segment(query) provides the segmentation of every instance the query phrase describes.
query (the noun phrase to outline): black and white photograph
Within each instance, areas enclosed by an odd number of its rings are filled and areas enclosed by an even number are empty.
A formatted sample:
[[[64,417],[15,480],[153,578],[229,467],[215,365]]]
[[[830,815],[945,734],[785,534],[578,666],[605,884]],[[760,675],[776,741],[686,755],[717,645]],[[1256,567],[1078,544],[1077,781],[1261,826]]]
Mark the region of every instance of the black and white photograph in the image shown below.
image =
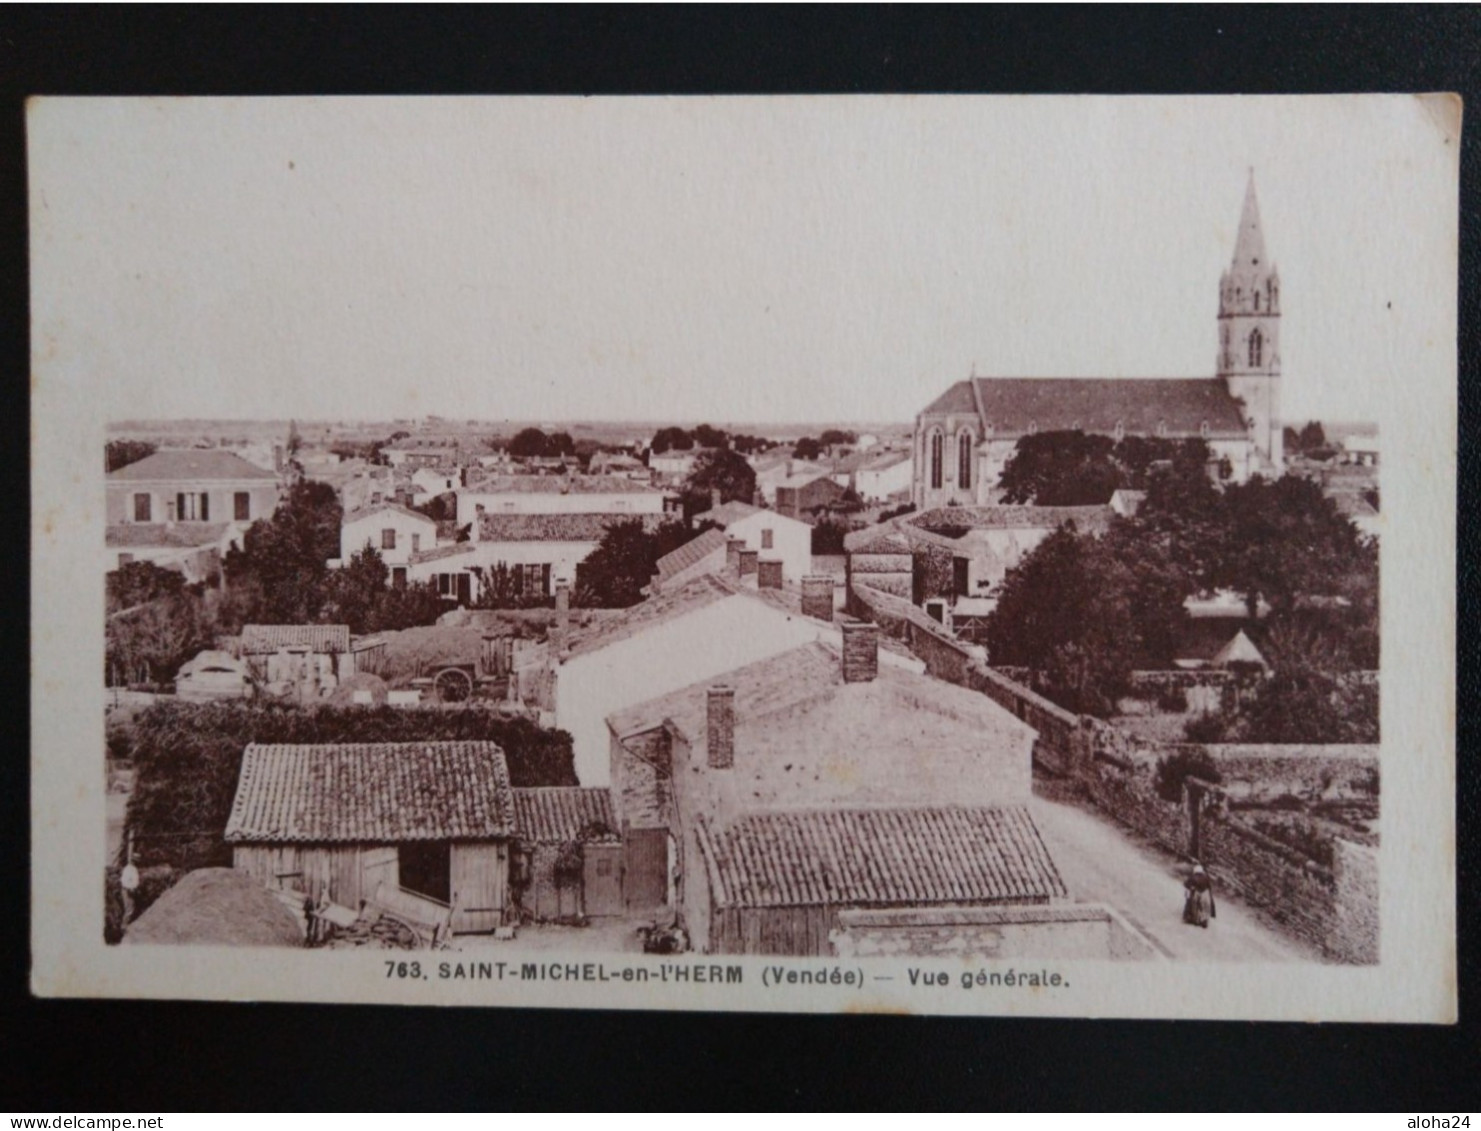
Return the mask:
[[[1440,1022],[1454,1018],[1454,584],[1457,100],[1439,95],[1248,98],[40,98],[28,106],[33,341],[33,975],[36,994],[438,1004]]]

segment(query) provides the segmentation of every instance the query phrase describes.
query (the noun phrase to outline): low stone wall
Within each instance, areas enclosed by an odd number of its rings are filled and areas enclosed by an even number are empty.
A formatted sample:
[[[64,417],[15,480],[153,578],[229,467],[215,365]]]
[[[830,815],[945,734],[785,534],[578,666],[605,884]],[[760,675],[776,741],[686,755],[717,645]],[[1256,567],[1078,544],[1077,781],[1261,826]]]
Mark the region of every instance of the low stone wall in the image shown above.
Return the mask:
[[[1199,746],[1176,746],[1167,749],[1200,749],[1210,756],[1220,771],[1222,791],[1235,801],[1258,801],[1281,796],[1292,796],[1315,801],[1367,799],[1376,801],[1379,785],[1379,747],[1375,745],[1344,744],[1294,745],[1219,744]]]
[[[963,686],[971,686],[969,668],[980,664],[984,654],[980,648],[957,640],[941,625],[906,599],[863,585],[856,585],[853,591],[857,600],[860,613],[880,626],[881,630],[903,641],[926,666],[927,673],[934,677]]]
[[[1379,886],[1378,853],[1376,847],[1356,844],[1339,838],[1334,845],[1334,872],[1336,912],[1333,928],[1328,938],[1328,949],[1342,961],[1357,964],[1376,964],[1379,960]]]
[[[1096,960],[1115,959],[1146,960],[1158,957],[1153,947],[1109,908],[1094,903],[1029,907],[929,908],[840,911],[831,940],[840,957],[973,957],[1005,960],[1077,959]]]
[[[1036,730],[1039,734],[1034,749],[1034,761],[1055,773],[1069,776],[1086,756],[1088,744],[1081,717],[1061,707],[998,671],[983,664],[974,664],[967,669],[965,685],[982,692]]]

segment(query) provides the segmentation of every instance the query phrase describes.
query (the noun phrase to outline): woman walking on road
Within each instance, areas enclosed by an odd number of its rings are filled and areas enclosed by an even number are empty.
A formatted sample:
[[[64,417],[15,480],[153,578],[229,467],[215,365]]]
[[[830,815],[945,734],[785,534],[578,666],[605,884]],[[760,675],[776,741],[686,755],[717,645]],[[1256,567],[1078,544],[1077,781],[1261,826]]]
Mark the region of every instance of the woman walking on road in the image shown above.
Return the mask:
[[[1211,918],[1216,917],[1216,910],[1210,880],[1201,864],[1195,863],[1192,873],[1185,882],[1185,905],[1182,919],[1185,923],[1206,929]]]

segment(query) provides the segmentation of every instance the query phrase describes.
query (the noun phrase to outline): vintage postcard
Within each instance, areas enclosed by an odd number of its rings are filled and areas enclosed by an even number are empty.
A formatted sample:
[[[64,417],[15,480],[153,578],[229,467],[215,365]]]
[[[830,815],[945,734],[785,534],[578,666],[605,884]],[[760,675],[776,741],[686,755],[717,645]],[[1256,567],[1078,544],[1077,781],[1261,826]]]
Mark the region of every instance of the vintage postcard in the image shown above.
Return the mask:
[[[35,994],[499,1006],[1443,1022],[1456,1019],[1453,711],[1459,99],[1411,95],[1232,98],[1043,97],[35,99],[28,108],[33,420],[32,985]]]

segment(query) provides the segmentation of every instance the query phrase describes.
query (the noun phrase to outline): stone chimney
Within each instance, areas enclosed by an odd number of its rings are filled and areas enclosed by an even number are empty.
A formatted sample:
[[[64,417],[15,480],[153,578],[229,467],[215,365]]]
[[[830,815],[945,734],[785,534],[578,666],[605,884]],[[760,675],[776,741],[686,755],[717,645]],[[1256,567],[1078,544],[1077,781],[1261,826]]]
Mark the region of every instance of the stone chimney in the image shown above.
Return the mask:
[[[739,551],[739,575],[743,578],[755,575],[758,569],[759,550],[742,548]]]
[[[726,541],[726,571],[739,575],[740,569],[740,555],[745,546],[743,538],[729,537]]]
[[[709,688],[707,694],[706,744],[707,752],[707,764],[712,769],[728,769],[733,766],[734,754],[734,710],[735,688],[724,685],[717,685]]]
[[[567,646],[569,623],[570,587],[566,579],[558,579],[555,584],[555,620],[551,635],[552,643],[558,656],[563,659]]]
[[[826,575],[809,575],[802,578],[802,588],[801,611],[804,616],[825,621],[832,621],[834,616],[834,579]]]
[[[868,682],[876,678],[878,670],[878,626],[872,623],[854,620],[848,620],[841,623],[842,635],[842,672],[845,683]]]
[[[758,559],[758,588],[779,590],[783,588],[783,562],[778,559]]]

